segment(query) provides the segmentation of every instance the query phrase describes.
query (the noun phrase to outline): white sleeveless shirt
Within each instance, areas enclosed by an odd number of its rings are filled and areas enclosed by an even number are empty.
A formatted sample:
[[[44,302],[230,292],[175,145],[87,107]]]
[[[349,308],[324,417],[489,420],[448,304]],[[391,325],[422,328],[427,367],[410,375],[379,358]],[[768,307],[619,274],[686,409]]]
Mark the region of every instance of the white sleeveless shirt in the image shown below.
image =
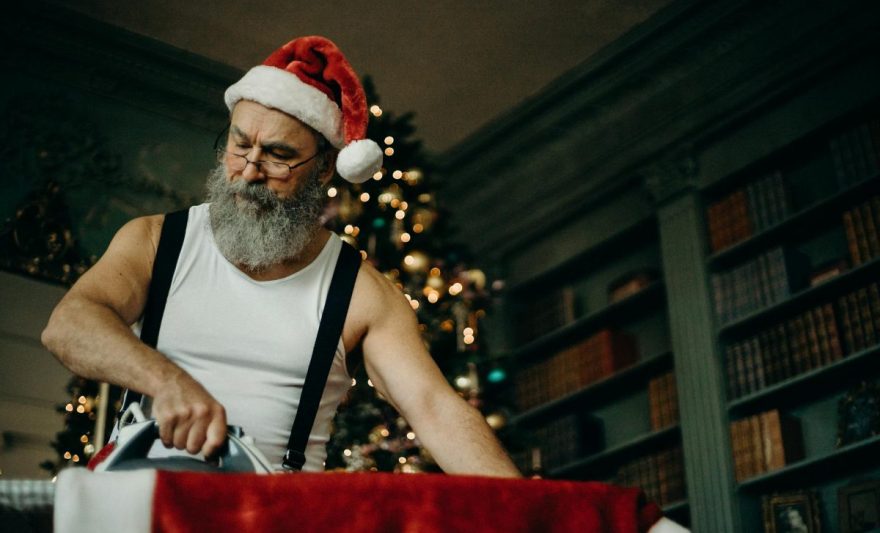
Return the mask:
[[[299,402],[330,283],[342,245],[341,239],[333,232],[315,260],[300,271],[282,279],[256,282],[227,260],[216,246],[210,224],[208,204],[191,207],[184,241],[172,281],[157,343],[157,349],[204,386],[226,409],[228,424],[242,427],[246,435],[252,436],[261,452],[279,469]],[[351,379],[346,369],[345,348],[340,338],[306,450],[303,471],[323,471],[331,422],[339,403],[350,387]],[[168,450],[158,441],[150,453],[151,457],[178,454],[178,450]]]

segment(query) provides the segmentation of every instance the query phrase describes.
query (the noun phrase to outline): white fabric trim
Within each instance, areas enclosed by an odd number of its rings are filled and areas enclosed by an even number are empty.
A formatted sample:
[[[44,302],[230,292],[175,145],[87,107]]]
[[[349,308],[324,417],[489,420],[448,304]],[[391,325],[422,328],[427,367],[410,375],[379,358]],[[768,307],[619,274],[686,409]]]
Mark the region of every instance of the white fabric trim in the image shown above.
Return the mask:
[[[259,65],[248,71],[241,79],[226,90],[224,97],[225,103],[231,112],[238,100],[250,100],[284,112],[297,118],[322,134],[336,149],[345,146],[342,125],[342,113],[339,106],[318,89],[301,81],[296,75],[279,68],[263,65]]]
[[[157,471],[151,469],[117,472],[95,473],[82,468],[71,467],[60,472],[57,479],[53,522],[55,533],[92,533],[106,531],[124,531],[130,533],[151,533],[153,498]]]
[[[663,517],[649,529],[649,533],[689,533],[690,530],[685,528],[665,517]]]

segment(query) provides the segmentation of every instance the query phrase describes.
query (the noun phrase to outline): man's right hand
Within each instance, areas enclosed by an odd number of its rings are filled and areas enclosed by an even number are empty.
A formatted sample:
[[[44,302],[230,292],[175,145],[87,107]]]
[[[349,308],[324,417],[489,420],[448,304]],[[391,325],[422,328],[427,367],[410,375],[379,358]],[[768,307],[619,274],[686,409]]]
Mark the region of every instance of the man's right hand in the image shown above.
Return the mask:
[[[223,406],[218,402],[192,377],[182,371],[167,381],[158,394],[154,395],[151,414],[159,424],[160,439],[166,447],[184,450],[192,454],[202,453],[206,457],[214,456],[225,442],[227,430],[226,414]]]

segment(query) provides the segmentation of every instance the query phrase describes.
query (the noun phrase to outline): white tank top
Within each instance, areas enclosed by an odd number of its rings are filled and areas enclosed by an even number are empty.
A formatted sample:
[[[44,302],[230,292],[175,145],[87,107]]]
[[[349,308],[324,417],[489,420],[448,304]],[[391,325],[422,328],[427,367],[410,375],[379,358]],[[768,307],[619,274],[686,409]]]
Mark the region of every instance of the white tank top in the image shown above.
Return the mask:
[[[170,288],[157,345],[157,349],[195,378],[226,408],[228,424],[242,427],[246,435],[252,436],[261,452],[279,469],[299,402],[330,283],[342,245],[341,240],[334,232],[315,260],[300,271],[281,279],[270,281],[255,281],[229,262],[216,247],[210,225],[208,203],[191,207],[184,241]],[[340,401],[350,387],[351,379],[346,368],[344,344],[340,339],[306,450],[306,462],[302,471],[323,471],[330,424]],[[177,453],[157,443],[149,455],[155,457]]]

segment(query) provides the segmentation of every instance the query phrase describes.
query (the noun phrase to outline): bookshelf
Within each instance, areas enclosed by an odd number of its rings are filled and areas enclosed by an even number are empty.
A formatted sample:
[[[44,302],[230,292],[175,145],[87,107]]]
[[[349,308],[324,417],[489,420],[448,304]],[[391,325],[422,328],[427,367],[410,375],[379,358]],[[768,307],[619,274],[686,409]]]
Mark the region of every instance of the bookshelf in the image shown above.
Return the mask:
[[[880,443],[877,436],[835,448],[837,406],[846,391],[864,379],[880,379],[880,344],[868,342],[867,332],[857,350],[847,332],[857,326],[841,317],[852,301],[880,278],[880,243],[872,256],[867,241],[854,243],[843,218],[880,195],[880,174],[872,171],[844,181],[828,150],[829,143],[876,113],[875,107],[860,108],[805,133],[740,170],[697,189],[697,193],[660,206],[658,211],[574,255],[570,261],[516,285],[507,299],[515,306],[535,295],[563,287],[577,287],[575,300],[588,298],[587,293],[608,285],[611,276],[632,269],[635,255],[662,274],[631,297],[601,306],[586,306],[570,313],[571,320],[519,345],[507,354],[522,371],[604,328],[618,328],[638,337],[665,338],[669,349],[641,353],[638,361],[598,380],[523,410],[511,418],[511,426],[529,428],[575,413],[600,419],[605,432],[602,446],[546,469],[551,478],[638,483],[651,495],[658,494],[644,468],[657,468],[656,450],[684,448],[686,485],[721,486],[743,531],[761,530],[763,496],[803,488],[819,494],[826,526],[837,524],[836,491],[859,476],[880,477]],[[787,205],[744,234],[719,247],[708,219],[721,201],[771,175],[779,183]],[[788,459],[783,467],[763,465],[745,475],[735,471],[733,453],[769,454],[754,448],[777,429],[764,419],[771,414],[778,420],[796,420],[803,457]],[[648,427],[648,381],[673,370],[680,391],[681,423],[658,429]],[[692,506],[705,504],[705,494],[662,502],[670,517],[688,525]],[[792,334],[805,337],[800,346],[778,352],[765,333],[778,324],[788,343]],[[752,380],[782,357],[791,358],[790,365],[774,367],[774,375],[732,394],[729,380]],[[746,342],[756,347],[744,364],[746,374],[731,374],[728,358],[746,356],[726,348]],[[720,315],[719,298],[743,298],[742,290],[766,292],[747,295],[752,301],[730,316]],[[759,199],[753,189],[741,216],[753,216],[759,200],[768,205],[780,198]],[[716,278],[738,269],[733,291],[720,292]],[[750,419],[749,433],[732,435],[728,423]],[[829,264],[840,270],[822,279],[811,279]],[[861,261],[854,261],[853,248],[863,251]],[[880,324],[880,312],[867,307],[860,314],[875,313]],[[838,343],[832,358],[832,334]],[[588,269],[577,266],[590,258]],[[880,136],[876,152],[880,166]],[[873,338],[880,341],[880,325]]]
[[[855,210],[880,192],[880,165],[861,158],[865,119],[880,116],[878,4],[845,0],[806,10],[802,3],[742,0],[720,3],[677,0],[644,24],[454,150],[444,164],[451,182],[446,196],[467,238],[484,253],[491,269],[509,282],[503,323],[512,325],[500,345],[514,373],[546,360],[604,326],[615,327],[648,341],[635,365],[535,405],[520,407],[512,422],[527,427],[580,413],[601,419],[605,430],[603,445],[548,468],[550,474],[579,479],[641,481],[637,475],[614,478],[616,471],[653,454],[658,442],[681,447],[687,497],[664,503],[673,518],[700,531],[740,533],[764,530],[763,496],[795,487],[818,492],[823,531],[838,531],[837,491],[861,478],[880,479],[880,457],[871,439],[836,448],[838,403],[862,378],[877,379],[880,369],[877,344],[858,339],[852,326],[861,288],[880,278],[879,255],[854,237],[859,224]],[[734,459],[730,424],[755,417],[768,423],[783,416],[800,421],[804,456],[744,478]],[[569,285],[586,305],[565,322],[529,338],[519,338],[515,317],[526,301]],[[645,294],[643,302],[606,310],[597,297],[647,249],[658,274],[656,295]],[[647,388],[673,370],[679,418],[675,429],[652,430]],[[729,387],[729,377],[741,378],[726,361],[742,361],[744,386]],[[718,286],[742,300],[718,306]],[[801,283],[789,283],[789,267],[802,267]],[[758,368],[766,356],[772,363],[758,385]],[[490,213],[483,208],[489,198],[505,198]],[[471,188],[483,179],[487,185],[469,199]],[[758,210],[754,219],[748,219],[750,201]],[[778,325],[784,335],[763,330]],[[820,270],[827,277],[811,285]],[[654,354],[669,358],[648,363]],[[848,334],[843,309],[850,313]]]
[[[880,112],[877,101],[847,113],[809,132],[726,178],[702,189],[704,205],[717,206],[725,198],[748,197],[743,215],[753,227],[761,199],[741,193],[767,173],[781,175],[789,212],[774,223],[706,256],[706,272],[715,282],[711,290],[715,299],[717,354],[727,369],[727,412],[731,425],[731,452],[737,467],[736,501],[745,531],[761,528],[762,499],[773,494],[806,490],[818,494],[823,526],[835,530],[838,522],[837,490],[857,479],[880,479],[880,435],[836,447],[839,406],[844,395],[859,383],[880,381],[880,302],[876,287],[880,272],[880,247],[876,235],[880,214],[880,161]],[[773,290],[772,284],[761,283],[759,270],[748,271],[744,265],[777,246],[792,253],[781,274],[787,294],[774,300],[753,292]],[[718,315],[725,307],[721,299],[764,301],[766,305],[750,308],[731,319]],[[777,413],[797,426],[788,430],[765,426],[764,413]],[[739,288],[726,292],[715,279],[739,268]],[[766,471],[770,454],[794,454]],[[810,284],[800,287],[798,262],[808,269]],[[719,227],[707,220],[708,241],[716,244],[721,238],[711,233]],[[821,271],[831,272],[827,278],[818,278]],[[705,217],[719,216],[706,208]],[[746,296],[736,291],[753,291]]]

